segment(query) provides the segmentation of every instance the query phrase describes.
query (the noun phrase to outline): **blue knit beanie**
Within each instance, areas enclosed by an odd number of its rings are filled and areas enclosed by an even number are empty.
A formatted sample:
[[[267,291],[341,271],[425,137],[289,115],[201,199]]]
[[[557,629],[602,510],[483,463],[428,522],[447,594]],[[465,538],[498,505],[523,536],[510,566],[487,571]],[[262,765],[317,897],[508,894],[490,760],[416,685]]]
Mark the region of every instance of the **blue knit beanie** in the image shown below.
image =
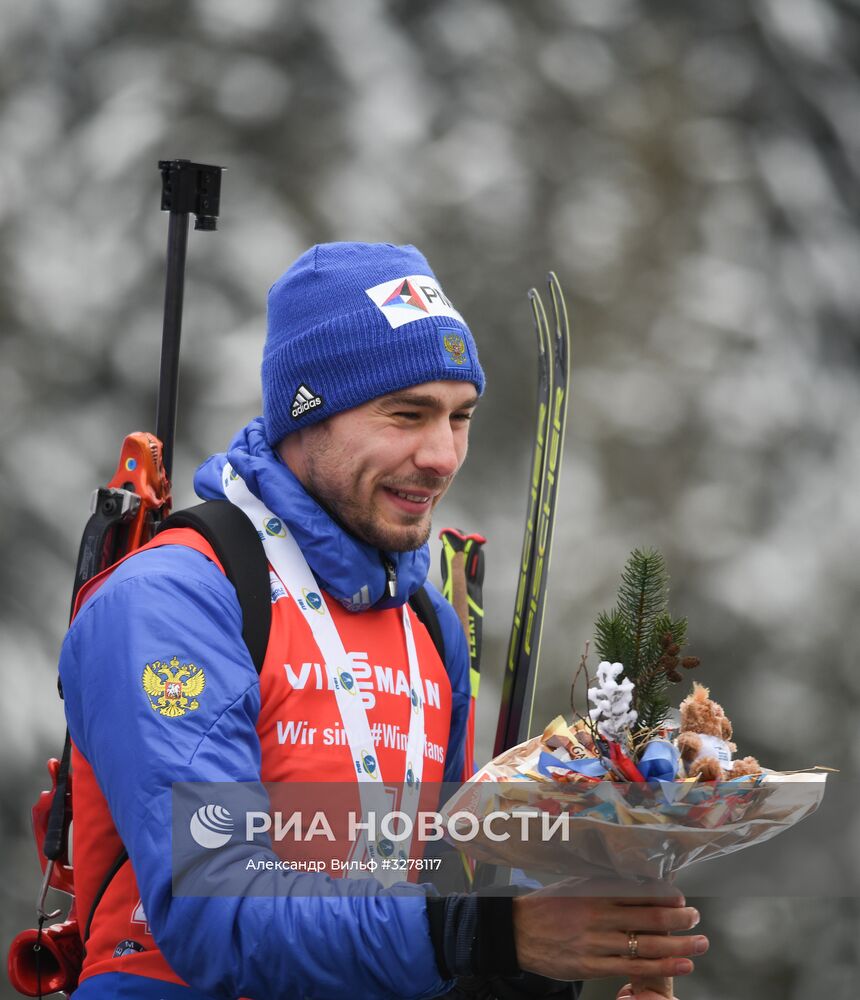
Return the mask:
[[[318,245],[305,252],[270,289],[268,300],[268,331],[262,362],[263,414],[267,441],[272,447],[287,434],[388,393],[430,381],[455,380],[471,382],[482,394],[485,380],[470,329],[442,291],[425,258],[415,247],[385,244],[333,243]]]

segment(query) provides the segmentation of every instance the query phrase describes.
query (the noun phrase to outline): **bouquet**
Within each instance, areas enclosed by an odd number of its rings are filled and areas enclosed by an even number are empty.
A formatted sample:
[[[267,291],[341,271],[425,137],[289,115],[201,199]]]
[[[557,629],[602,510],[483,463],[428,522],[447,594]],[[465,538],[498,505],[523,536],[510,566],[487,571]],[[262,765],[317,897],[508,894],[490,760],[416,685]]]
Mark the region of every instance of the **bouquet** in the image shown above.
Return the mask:
[[[446,819],[468,825],[473,834],[457,845],[475,859],[557,876],[618,877],[625,879],[668,879],[685,866],[767,841],[813,812],[822,799],[827,768],[785,773],[767,769],[750,755],[736,760],[731,723],[708,689],[697,682],[675,710],[669,692],[701,664],[698,658],[685,653],[687,620],[673,618],[668,611],[668,576],[662,555],[652,550],[634,550],[624,569],[616,608],[597,617],[594,643],[601,659],[594,678],[589,678],[587,645],[572,687],[572,706],[578,679],[584,674],[590,708],[569,722],[559,715],[540,735],[504,752],[479,771],[445,806]],[[651,984],[653,989],[672,995],[668,984]],[[475,825],[474,819],[493,818],[493,825]]]

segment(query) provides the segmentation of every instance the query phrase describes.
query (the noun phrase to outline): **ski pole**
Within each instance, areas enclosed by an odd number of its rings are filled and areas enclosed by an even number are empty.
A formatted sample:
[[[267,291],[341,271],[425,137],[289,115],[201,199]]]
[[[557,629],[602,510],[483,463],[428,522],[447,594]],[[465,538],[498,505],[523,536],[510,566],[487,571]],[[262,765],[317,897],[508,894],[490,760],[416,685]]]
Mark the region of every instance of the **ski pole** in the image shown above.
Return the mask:
[[[483,546],[487,540],[480,534],[465,535],[454,529],[447,528],[441,530],[442,551],[441,564],[443,585],[441,594],[454,606],[463,627],[468,642],[470,666],[470,709],[467,727],[463,775],[461,780],[468,781],[474,773],[475,713],[480,681],[480,667],[482,646],[484,557]]]

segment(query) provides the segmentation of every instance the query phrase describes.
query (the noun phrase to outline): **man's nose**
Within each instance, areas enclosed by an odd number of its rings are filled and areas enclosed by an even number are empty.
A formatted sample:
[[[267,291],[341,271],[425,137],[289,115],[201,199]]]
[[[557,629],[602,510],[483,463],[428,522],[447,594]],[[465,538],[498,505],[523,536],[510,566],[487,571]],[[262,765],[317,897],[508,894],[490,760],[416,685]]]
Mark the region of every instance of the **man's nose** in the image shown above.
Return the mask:
[[[416,467],[442,477],[454,476],[462,460],[458,450],[453,429],[446,419],[426,428],[416,452],[414,459]]]

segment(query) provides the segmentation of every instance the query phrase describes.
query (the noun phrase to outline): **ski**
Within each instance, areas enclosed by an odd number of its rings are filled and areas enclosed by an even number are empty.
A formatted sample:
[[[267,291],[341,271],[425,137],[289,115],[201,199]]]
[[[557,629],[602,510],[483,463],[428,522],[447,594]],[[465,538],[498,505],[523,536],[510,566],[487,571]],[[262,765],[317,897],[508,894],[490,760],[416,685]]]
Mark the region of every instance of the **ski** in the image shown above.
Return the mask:
[[[566,303],[556,275],[550,271],[548,285],[552,314],[552,328],[542,300],[535,288],[529,292],[538,346],[538,411],[533,448],[531,481],[515,603],[493,756],[527,739],[531,728],[549,567],[567,416],[570,357],[570,335]]]

